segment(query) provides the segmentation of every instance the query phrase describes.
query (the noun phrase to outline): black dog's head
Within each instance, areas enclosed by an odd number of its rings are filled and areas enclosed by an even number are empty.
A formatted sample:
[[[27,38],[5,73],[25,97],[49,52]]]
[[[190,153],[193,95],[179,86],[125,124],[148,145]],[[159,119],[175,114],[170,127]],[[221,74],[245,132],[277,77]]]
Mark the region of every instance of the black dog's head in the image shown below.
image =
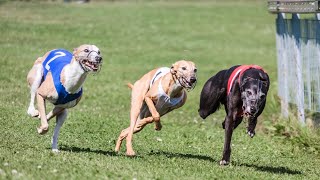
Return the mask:
[[[249,117],[255,117],[261,113],[264,107],[268,90],[269,88],[269,78],[267,74],[261,70],[254,69],[250,69],[245,72],[241,78],[242,82],[240,83],[241,97],[243,103],[242,107],[243,111],[243,115]]]

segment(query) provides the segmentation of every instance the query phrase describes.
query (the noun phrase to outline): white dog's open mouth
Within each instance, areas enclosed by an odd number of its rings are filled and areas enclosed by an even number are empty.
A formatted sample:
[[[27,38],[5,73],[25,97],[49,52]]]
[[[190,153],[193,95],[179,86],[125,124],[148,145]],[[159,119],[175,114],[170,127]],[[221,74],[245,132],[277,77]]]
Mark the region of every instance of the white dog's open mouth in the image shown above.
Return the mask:
[[[85,65],[88,70],[96,72],[100,69],[100,64],[99,62],[95,62],[91,61],[84,59],[86,60],[82,60],[82,64]]]

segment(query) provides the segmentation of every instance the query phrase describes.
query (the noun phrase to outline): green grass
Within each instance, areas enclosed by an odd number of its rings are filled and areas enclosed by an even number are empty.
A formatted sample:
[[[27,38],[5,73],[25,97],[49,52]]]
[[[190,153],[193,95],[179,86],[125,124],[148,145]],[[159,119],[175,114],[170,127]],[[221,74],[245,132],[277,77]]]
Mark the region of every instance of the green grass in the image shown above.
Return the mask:
[[[285,121],[276,126],[273,121],[279,121],[279,105],[276,98],[277,92],[277,77],[274,16],[267,12],[266,3],[262,1],[211,1],[191,2],[177,1],[171,2],[101,2],[86,4],[65,4],[58,2],[26,2],[14,1],[0,4],[0,88],[0,179],[318,179],[320,172],[320,160],[314,145],[320,136],[304,135],[305,128],[286,138],[281,135],[285,132],[292,133],[293,129],[286,129]],[[51,138],[54,122],[50,122],[50,132],[42,137],[35,132],[40,122],[27,116],[26,112],[29,101],[29,92],[26,81],[26,76],[35,59],[49,50],[56,48],[65,48],[71,50],[84,42],[94,44],[100,48],[104,57],[103,70],[96,76],[89,76],[85,84],[84,97],[76,108],[70,109],[68,118],[62,128],[59,141],[61,153],[51,154]],[[219,70],[238,64],[251,64],[254,63],[263,66],[271,77],[271,87],[266,108],[260,119],[260,130],[252,140],[245,133],[245,124],[240,125],[234,134],[232,144],[233,149],[231,166],[221,167],[218,164],[222,154],[224,130],[220,127],[225,113],[221,110],[203,122],[197,113],[200,92],[205,81]],[[134,148],[138,155],[134,158],[126,158],[124,145],[119,155],[113,152],[115,141],[121,130],[129,125],[130,92],[124,84],[134,81],[151,69],[162,66],[168,66],[180,59],[190,59],[195,62],[199,70],[197,87],[189,93],[186,105],[162,118],[163,129],[159,132],[153,131],[153,125],[149,125],[141,133],[134,135]]]

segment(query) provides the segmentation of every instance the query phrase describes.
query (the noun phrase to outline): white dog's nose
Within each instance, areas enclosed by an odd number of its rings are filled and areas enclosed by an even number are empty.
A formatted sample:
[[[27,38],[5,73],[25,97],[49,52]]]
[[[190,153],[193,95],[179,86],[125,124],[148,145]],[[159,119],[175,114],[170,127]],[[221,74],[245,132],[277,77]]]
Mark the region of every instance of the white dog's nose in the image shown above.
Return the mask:
[[[99,64],[102,60],[102,57],[100,56],[96,56],[95,59]]]

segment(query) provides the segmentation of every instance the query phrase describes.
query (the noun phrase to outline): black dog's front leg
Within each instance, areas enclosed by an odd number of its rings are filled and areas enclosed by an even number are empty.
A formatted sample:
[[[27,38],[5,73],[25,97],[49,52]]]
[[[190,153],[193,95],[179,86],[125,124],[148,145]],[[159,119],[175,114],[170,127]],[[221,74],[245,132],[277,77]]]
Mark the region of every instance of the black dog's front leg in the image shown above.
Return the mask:
[[[253,138],[255,134],[255,129],[257,122],[257,117],[250,117],[249,120],[247,128],[247,132],[250,137]]]
[[[252,139],[255,135],[255,128],[257,123],[257,119],[263,111],[264,107],[265,107],[266,101],[264,101],[259,109],[259,112],[254,116],[249,117],[249,119],[247,129],[247,133]]]
[[[233,118],[231,114],[228,114],[225,119],[225,138],[223,154],[222,160],[220,161],[220,165],[228,165],[230,161],[231,149],[230,145],[233,131],[234,127],[234,122]]]

